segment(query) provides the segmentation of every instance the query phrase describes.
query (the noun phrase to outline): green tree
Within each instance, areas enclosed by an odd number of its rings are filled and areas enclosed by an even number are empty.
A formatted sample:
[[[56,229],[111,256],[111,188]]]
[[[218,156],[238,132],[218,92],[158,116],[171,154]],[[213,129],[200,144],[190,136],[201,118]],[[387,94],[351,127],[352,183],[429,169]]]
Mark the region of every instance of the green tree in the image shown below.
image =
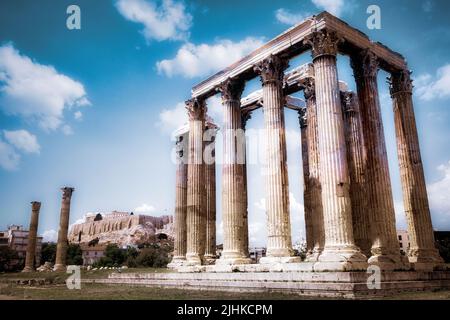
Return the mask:
[[[82,252],[80,245],[76,244],[69,244],[67,250],[67,256],[66,261],[67,265],[83,265]]]
[[[1,247],[0,248],[0,272],[12,271],[11,267],[11,263],[13,260],[17,260],[18,258],[17,252],[11,249],[11,248],[7,246],[3,246]]]
[[[41,263],[50,262],[54,264],[55,263],[56,255],[56,244],[54,243],[44,243],[42,244],[41,255]]]

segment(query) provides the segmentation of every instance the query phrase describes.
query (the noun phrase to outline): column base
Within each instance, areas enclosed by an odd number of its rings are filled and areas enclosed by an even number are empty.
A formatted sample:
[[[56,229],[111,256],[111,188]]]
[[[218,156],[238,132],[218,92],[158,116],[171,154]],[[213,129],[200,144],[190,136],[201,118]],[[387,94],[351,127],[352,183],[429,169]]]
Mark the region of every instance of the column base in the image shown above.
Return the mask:
[[[27,267],[27,266],[21,271],[24,273],[34,272],[35,270],[35,269],[31,267]]]
[[[213,265],[215,264],[217,260],[217,256],[213,255],[205,255],[204,258],[204,264],[207,265]]]
[[[357,248],[358,247],[350,246],[349,247],[335,248],[324,249],[318,260],[314,265],[314,271],[357,271],[362,270],[366,271],[368,266],[367,257],[362,254]]]
[[[197,254],[187,254],[186,256],[186,260],[185,265],[188,266],[198,266],[202,265],[203,261],[203,256],[201,256]]]
[[[259,261],[260,264],[278,264],[295,263],[299,263],[301,262],[301,258],[297,256],[287,256],[283,257],[273,256],[265,256],[267,257],[262,257]]]
[[[186,258],[181,256],[182,257],[173,257],[172,261],[167,265],[167,268],[172,269],[176,269],[186,264]]]
[[[380,254],[371,256],[368,260],[368,265],[374,265],[378,266],[381,270],[385,271],[404,270],[410,270],[410,265],[407,258],[399,254]]]
[[[323,250],[315,250],[312,252],[307,254],[306,259],[305,257],[305,262],[315,262],[319,261],[319,259],[320,255]]]
[[[444,268],[444,260],[441,258],[437,249],[410,249],[408,256],[409,262],[413,268],[417,271],[432,271],[436,269]]]
[[[60,264],[55,264],[53,268],[53,271],[60,272],[65,272],[67,269],[66,265]]]
[[[251,264],[252,260],[248,257],[236,251],[224,251],[219,259],[216,260],[216,265],[232,265]]]

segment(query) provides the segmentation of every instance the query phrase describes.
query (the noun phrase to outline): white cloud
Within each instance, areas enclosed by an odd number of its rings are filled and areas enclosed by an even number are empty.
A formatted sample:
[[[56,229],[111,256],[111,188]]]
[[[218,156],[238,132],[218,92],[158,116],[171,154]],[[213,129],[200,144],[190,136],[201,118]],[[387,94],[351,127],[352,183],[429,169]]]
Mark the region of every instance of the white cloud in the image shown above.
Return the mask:
[[[66,125],[63,125],[61,129],[64,135],[71,135],[73,134],[73,130],[70,125],[64,124]]]
[[[85,90],[82,84],[64,75],[57,72],[54,67],[40,64],[21,54],[10,44],[0,46],[0,107],[6,114],[22,116],[27,119],[31,119],[38,122],[41,127],[46,130],[54,130],[63,125],[63,110],[72,108],[89,105],[90,103],[87,99]]]
[[[192,24],[192,16],[186,12],[184,4],[170,0],[163,0],[159,7],[153,1],[137,0],[117,0],[116,6],[121,15],[130,21],[144,25],[142,33],[147,40],[154,39],[158,41],[168,40],[186,40],[189,36],[188,31]]]
[[[450,191],[450,161],[446,164],[441,165],[437,168],[442,174],[442,178],[436,182],[432,183],[427,186],[429,197],[431,211],[437,220],[436,222],[441,223],[446,223],[447,228],[450,218],[450,203],[449,199]]]
[[[0,166],[4,169],[9,171],[13,171],[17,169],[20,161],[20,155],[15,152],[14,148],[10,145],[4,142],[0,139]]]
[[[206,76],[224,68],[240,59],[257,48],[264,44],[261,38],[248,37],[243,40],[238,42],[234,42],[230,40],[217,40],[215,44],[211,45],[205,44],[195,45],[191,43],[184,44],[178,51],[175,58],[164,60],[157,62],[157,68],[159,73],[171,77],[175,75],[181,75],[187,78],[193,78],[199,76]]]
[[[309,16],[312,14],[308,13],[293,13],[285,9],[281,8],[277,10],[276,9],[275,15],[277,20],[281,23],[289,25],[294,25],[304,20]]]
[[[43,235],[43,242],[56,242],[57,240],[58,234],[56,230],[50,229],[52,230],[48,230],[44,231]]]
[[[40,153],[40,145],[38,144],[36,136],[32,134],[25,130],[21,130],[11,131],[4,130],[4,135],[6,140],[17,149],[26,153]]]
[[[171,133],[187,123],[188,119],[185,103],[180,101],[174,108],[170,109],[163,109],[159,116],[159,121],[156,125],[161,128],[163,132],[167,133]]]
[[[155,211],[156,210],[154,206],[147,204],[143,204],[135,208],[134,211],[136,213],[151,213]]]
[[[83,117],[83,115],[81,111],[77,111],[74,113],[74,117],[76,121],[77,120],[81,121]]]
[[[434,77],[429,74],[424,74],[419,76],[415,79],[416,91],[417,96],[421,99],[426,101],[430,101],[437,98],[441,99],[450,97],[450,64],[446,64],[438,69],[436,74]]]
[[[312,2],[317,8],[325,10],[334,15],[339,17],[343,11],[345,3],[345,1],[343,0],[312,0]]]

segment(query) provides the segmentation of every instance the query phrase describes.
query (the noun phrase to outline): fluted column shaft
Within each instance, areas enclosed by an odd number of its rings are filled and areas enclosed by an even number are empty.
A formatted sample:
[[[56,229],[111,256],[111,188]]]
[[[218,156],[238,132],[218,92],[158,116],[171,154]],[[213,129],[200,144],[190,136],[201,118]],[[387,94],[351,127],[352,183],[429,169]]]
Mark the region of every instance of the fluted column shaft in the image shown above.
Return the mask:
[[[362,126],[357,98],[353,92],[341,92],[344,120],[344,127],[347,150],[347,156],[350,178],[350,193],[352,209],[353,232],[354,232],[355,243],[366,256],[370,256],[371,243],[370,232],[370,220],[366,197],[365,176],[364,171],[366,160],[366,154],[362,132]]]
[[[243,148],[245,153],[244,174],[244,202],[245,206],[244,227],[244,253],[245,257],[249,257],[249,234],[248,229],[249,231],[248,222],[248,195],[247,172],[247,161],[246,154],[247,156],[246,148],[246,140],[243,142],[245,145]],[[245,134],[247,122],[251,117],[251,113],[249,112],[244,112],[246,113],[242,113],[242,126]]]
[[[335,34],[322,31],[313,34],[308,42],[311,44],[315,74],[315,83],[319,139],[320,161],[320,178],[322,189],[322,198],[325,232],[325,247],[319,258],[319,262],[314,266],[316,270],[338,270],[361,269],[366,267],[365,258],[354,244],[351,205],[349,190],[350,179],[348,169],[343,120],[336,64],[336,59],[338,39]]]
[[[25,266],[22,272],[32,272],[35,268],[35,256],[36,252],[37,234],[38,228],[39,214],[41,203],[39,202],[31,202],[32,206],[32,211],[30,220],[30,224],[28,238],[27,249],[26,253]]]
[[[320,253],[323,251],[325,238],[324,231],[323,211],[322,204],[322,194],[320,180],[320,163],[319,146],[317,120],[317,110],[314,80],[312,78],[305,82],[304,90],[304,94],[306,102],[306,115],[307,121],[306,134],[308,149],[308,166],[309,176],[305,187],[308,191],[310,199],[310,206],[312,225],[313,249],[310,255],[306,256],[308,261],[316,261]]]
[[[366,177],[367,197],[369,203],[372,247],[371,251],[372,255],[369,259],[369,263],[377,265],[386,270],[402,268],[399,245],[396,232],[395,217],[393,199],[383,127],[377,84],[378,62],[375,55],[369,51],[364,51],[351,57],[351,61],[357,85],[358,96],[360,105],[364,140],[366,145],[367,155]]]
[[[246,82],[236,79],[229,79],[221,85],[222,98],[224,110],[223,135],[223,155],[222,178],[222,206],[223,236],[224,238],[222,255],[217,264],[241,264],[250,263],[248,256],[248,227],[246,222],[247,216],[245,165],[245,133],[243,128],[240,99]]]
[[[187,226],[186,222],[187,212],[187,193],[188,155],[187,148],[188,133],[179,136],[176,143],[177,147],[177,154],[176,185],[174,229],[175,233],[174,246],[174,253],[172,261],[169,267],[176,267],[182,264],[186,261],[187,238]]]
[[[405,70],[391,75],[390,80],[390,89],[393,102],[395,127],[397,140],[397,148],[402,186],[404,206],[408,224],[408,233],[410,244],[410,248],[408,253],[409,261],[414,264],[416,269],[432,269],[443,262],[435,246],[433,230],[427,194],[425,179],[413,106],[412,95],[412,91],[413,87],[409,71]]]
[[[74,188],[66,187],[62,189],[63,193],[62,200],[60,216],[60,224],[59,228],[56,255],[54,270],[57,271],[64,271],[66,268],[66,259],[68,243],[68,231],[70,214],[70,210],[71,198]]]
[[[285,103],[282,88],[283,71],[288,67],[287,62],[276,56],[270,56],[258,64],[255,69],[261,76],[263,91],[263,107],[267,148],[266,174],[266,209],[267,215],[268,237],[266,257],[260,260],[261,263],[277,261],[286,262],[293,262],[299,260],[293,257],[289,204],[289,187],[287,169],[287,163],[285,129],[284,108]]]
[[[189,115],[189,149],[187,199],[187,250],[186,257],[188,265],[201,265],[204,257],[206,240],[206,199],[205,172],[203,158],[203,133],[205,125],[205,118],[206,108],[203,101],[194,100],[190,100],[186,102]]]
[[[208,142],[205,143],[208,152],[212,153],[212,157],[211,160],[205,163],[205,173],[206,195],[206,236],[205,259],[210,264],[214,263],[216,256],[216,187],[215,144],[215,135],[216,127],[208,127],[206,128],[212,132],[211,136]]]

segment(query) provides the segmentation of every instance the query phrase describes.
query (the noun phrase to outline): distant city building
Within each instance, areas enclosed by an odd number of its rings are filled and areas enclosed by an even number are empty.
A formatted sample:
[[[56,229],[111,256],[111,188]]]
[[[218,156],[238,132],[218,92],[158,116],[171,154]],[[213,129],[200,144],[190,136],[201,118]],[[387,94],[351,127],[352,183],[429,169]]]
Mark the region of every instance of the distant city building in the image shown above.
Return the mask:
[[[399,243],[400,248],[400,252],[405,255],[407,255],[410,245],[409,236],[407,231],[405,230],[397,230],[397,235]]]
[[[105,256],[105,253],[106,245],[96,245],[92,246],[88,245],[81,245],[83,264],[85,266],[91,265],[99,261],[100,259],[101,258]]]
[[[0,246],[8,246],[17,253],[18,259],[12,261],[9,267],[14,267],[18,265],[23,263],[25,259],[28,242],[28,237],[29,231],[24,229],[23,226],[17,225],[10,225],[7,231],[0,231]],[[42,243],[42,237],[37,237],[36,245],[35,258],[35,265],[40,266]]]
[[[262,247],[256,247],[252,248],[249,248],[249,255],[253,262],[258,263],[261,257],[265,257],[266,255],[266,248]]]

